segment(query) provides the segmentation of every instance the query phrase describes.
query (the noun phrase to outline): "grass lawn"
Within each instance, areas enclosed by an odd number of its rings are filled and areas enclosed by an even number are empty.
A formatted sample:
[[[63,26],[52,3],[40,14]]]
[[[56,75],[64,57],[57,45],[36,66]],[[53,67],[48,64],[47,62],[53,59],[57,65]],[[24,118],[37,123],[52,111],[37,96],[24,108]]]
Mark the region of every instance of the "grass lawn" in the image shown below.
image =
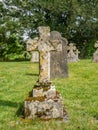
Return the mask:
[[[29,62],[0,62],[0,130],[98,130],[98,63],[92,63],[91,60],[82,60],[77,63],[70,63],[69,66],[69,78],[58,79],[54,79],[52,80],[54,84],[55,84],[58,91],[61,92],[66,108],[70,118],[69,122],[63,123],[65,122],[53,121],[54,120],[44,122],[42,121],[37,120],[33,121],[28,120],[24,120],[19,117],[18,118],[17,112],[19,108],[28,94],[31,89],[36,82],[38,78],[38,64],[33,64]]]

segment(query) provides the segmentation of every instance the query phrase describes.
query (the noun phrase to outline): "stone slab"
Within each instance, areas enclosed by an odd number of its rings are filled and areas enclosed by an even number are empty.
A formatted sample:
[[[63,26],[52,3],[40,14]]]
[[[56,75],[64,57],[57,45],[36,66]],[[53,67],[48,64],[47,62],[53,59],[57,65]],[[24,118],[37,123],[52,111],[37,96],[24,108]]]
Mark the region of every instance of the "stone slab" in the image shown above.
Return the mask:
[[[68,77],[68,70],[67,55],[67,43],[68,43],[67,39],[63,38],[60,33],[56,31],[53,31],[49,34],[54,33],[51,35],[55,35],[55,33],[59,33],[55,36],[52,37],[55,39],[59,39],[57,38],[59,37],[60,40],[61,39],[62,43],[61,41],[62,47],[62,51],[52,51],[50,54],[50,78],[63,78]],[[57,35],[61,35],[59,36]]]
[[[55,86],[51,85],[50,84],[50,88],[49,85],[47,89],[42,87],[38,88],[35,87],[32,91],[32,95],[31,95],[28,97],[26,99],[24,103],[24,108],[25,118],[29,119],[33,119],[38,118],[42,120],[58,119],[59,120],[68,121],[68,115],[65,108],[64,103],[62,99],[62,97],[60,93],[56,91]],[[41,92],[41,95],[36,94],[38,93]]]

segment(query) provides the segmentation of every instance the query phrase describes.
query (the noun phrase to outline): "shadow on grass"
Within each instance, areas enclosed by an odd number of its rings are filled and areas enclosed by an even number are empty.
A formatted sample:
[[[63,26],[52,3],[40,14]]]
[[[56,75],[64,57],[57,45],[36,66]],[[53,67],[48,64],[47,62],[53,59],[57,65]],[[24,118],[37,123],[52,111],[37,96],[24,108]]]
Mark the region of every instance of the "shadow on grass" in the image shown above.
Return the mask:
[[[16,112],[16,115],[19,117],[24,118],[24,103],[23,102],[19,104],[18,109]]]
[[[5,106],[14,107],[18,107],[19,105],[20,104],[15,102],[9,101],[0,100],[0,106]]]
[[[0,106],[5,106],[6,107],[7,106],[17,108],[19,109],[16,111],[16,115],[19,117],[23,117],[24,115],[24,105],[22,101],[22,103],[18,102],[20,103],[9,101],[0,100]]]
[[[40,74],[38,74],[26,73],[26,75],[31,76],[38,76]]]
[[[21,58],[11,59],[4,58],[0,58],[0,62],[17,62],[26,61],[30,61],[30,59]]]

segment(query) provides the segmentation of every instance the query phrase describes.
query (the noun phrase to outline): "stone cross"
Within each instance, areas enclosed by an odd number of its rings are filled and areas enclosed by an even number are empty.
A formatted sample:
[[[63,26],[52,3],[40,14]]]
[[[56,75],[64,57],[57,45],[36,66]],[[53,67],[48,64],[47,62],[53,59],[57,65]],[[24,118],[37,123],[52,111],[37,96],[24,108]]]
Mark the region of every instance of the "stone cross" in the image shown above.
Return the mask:
[[[68,47],[67,46],[67,50],[73,53],[74,50],[76,50],[76,48],[73,43],[70,43]]]
[[[76,47],[76,45],[75,47],[73,43],[70,43],[68,47],[67,46],[68,53],[67,54],[68,62],[77,62],[79,60],[78,55],[80,53]]]
[[[66,38],[62,37],[60,33],[57,31],[51,31],[50,34],[50,41],[57,40],[61,41],[62,47],[62,51],[51,51],[50,54],[50,79],[53,78],[63,78],[68,77],[68,71],[67,56],[67,44],[68,42]],[[32,48],[31,51],[31,62],[39,62],[39,52],[37,51],[32,51]],[[38,37],[33,39],[28,39],[28,41],[34,43],[34,40],[35,42],[37,38],[37,42],[39,38]]]
[[[72,62],[76,61],[76,54],[73,52],[77,49],[76,48],[73,43],[70,43],[68,47],[67,48],[68,52],[67,56],[68,58],[68,62]]]
[[[34,39],[32,43],[32,40],[28,40],[27,43],[27,51],[35,50],[39,51],[39,80],[37,80],[41,83],[51,82],[50,81],[50,52],[53,51],[61,51],[62,49],[62,45],[60,40],[51,40],[50,37],[50,27],[49,27],[42,26],[38,27],[38,29],[40,37],[39,39],[37,38]]]
[[[27,43],[27,51],[32,51],[30,50],[36,51],[34,50],[39,51],[39,78],[38,82],[34,85],[33,89],[29,94],[29,95],[26,99],[24,105],[24,114],[25,118],[32,119],[39,118],[43,120],[58,119],[65,121],[68,121],[68,115],[64,106],[64,104],[60,93],[55,89],[55,85],[53,85],[50,81],[50,52],[53,51],[62,51],[62,40],[56,39],[51,38],[50,32],[50,28],[48,27],[44,27],[44,26],[38,28],[40,37],[39,38],[35,38],[35,40],[28,40]]]

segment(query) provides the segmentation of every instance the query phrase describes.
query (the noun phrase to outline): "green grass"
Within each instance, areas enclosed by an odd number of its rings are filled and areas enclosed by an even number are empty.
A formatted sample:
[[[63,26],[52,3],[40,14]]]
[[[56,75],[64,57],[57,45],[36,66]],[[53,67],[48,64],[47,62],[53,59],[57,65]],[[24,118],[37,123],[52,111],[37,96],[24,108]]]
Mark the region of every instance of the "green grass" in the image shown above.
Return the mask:
[[[64,123],[64,122],[53,121],[53,120],[45,122],[37,120],[33,121],[25,120],[21,120],[21,118],[17,116],[17,112],[23,102],[31,89],[36,82],[38,78],[38,64],[32,64],[29,62],[0,62],[0,130],[97,130],[98,128],[98,63],[92,63],[91,60],[82,60],[77,63],[70,63],[69,66],[69,78],[58,79],[54,79],[52,80],[54,84],[55,84],[58,91],[61,92],[66,108],[70,118],[69,122]]]

